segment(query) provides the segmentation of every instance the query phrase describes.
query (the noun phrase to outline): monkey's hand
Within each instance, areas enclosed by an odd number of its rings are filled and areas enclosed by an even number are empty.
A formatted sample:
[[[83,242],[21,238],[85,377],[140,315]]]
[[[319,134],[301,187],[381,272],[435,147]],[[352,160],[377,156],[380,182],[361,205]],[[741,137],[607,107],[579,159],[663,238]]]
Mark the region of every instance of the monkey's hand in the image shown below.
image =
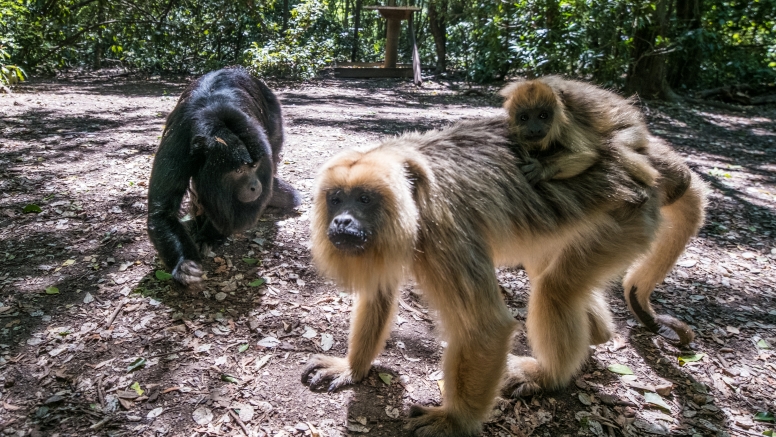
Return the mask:
[[[190,260],[183,260],[173,269],[172,274],[173,279],[185,287],[190,287],[197,286],[201,283],[202,279],[201,277],[203,273],[200,265],[196,261]]]
[[[479,422],[462,420],[449,413],[444,407],[426,407],[417,405],[413,405],[410,410],[409,416],[410,418],[404,428],[413,431],[416,436],[421,437],[465,437],[477,435],[481,427]]]
[[[310,387],[318,387],[329,381],[327,390],[330,392],[359,381],[368,373],[368,369],[360,375],[353,371],[348,362],[347,358],[334,357],[322,355],[314,355],[309,361],[302,374],[302,383],[308,383]]]
[[[526,178],[532,186],[543,180],[546,179],[543,165],[537,160],[533,158],[529,158],[526,164],[520,166],[520,169],[524,174]]]
[[[540,366],[535,358],[522,356],[520,357],[509,354],[507,364],[507,369],[502,382],[502,392],[507,395],[511,394],[512,397],[526,397],[539,393],[543,390],[540,385]]]

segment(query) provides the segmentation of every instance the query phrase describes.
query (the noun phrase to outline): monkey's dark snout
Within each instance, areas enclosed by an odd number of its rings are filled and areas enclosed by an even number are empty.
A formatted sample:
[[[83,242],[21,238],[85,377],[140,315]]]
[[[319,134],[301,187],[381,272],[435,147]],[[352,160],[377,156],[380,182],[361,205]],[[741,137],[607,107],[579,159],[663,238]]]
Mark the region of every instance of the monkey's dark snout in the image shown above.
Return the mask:
[[[344,213],[335,217],[330,224],[328,231],[328,237],[332,244],[339,249],[348,252],[358,253],[364,250],[367,240],[367,236],[362,227],[360,222],[350,214]]]

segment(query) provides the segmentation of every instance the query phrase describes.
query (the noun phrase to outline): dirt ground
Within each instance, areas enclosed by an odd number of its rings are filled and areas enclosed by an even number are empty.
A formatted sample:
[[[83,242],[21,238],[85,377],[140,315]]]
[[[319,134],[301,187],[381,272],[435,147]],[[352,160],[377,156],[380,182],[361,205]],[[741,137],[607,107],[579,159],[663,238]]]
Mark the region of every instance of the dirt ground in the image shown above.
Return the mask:
[[[495,86],[468,93],[462,84],[428,82],[419,90],[403,80],[320,80],[302,85],[272,84],[284,107],[288,135],[280,174],[303,193],[303,205],[294,216],[265,216],[253,230],[233,237],[204,262],[209,277],[205,290],[194,298],[156,276],[161,267],[145,231],[147,181],[166,115],[173,108],[186,79],[98,77],[35,79],[15,88],[15,95],[0,94],[0,430],[7,436],[65,436],[118,435],[225,436],[400,436],[409,405],[440,403],[439,362],[444,345],[436,339],[427,308],[409,285],[403,289],[400,310],[388,344],[366,381],[335,393],[312,391],[299,380],[305,363],[313,353],[345,354],[351,298],[316,273],[309,258],[310,189],[318,165],[340,149],[366,145],[407,130],[423,130],[500,112]],[[632,436],[637,435],[754,436],[771,435],[776,404],[776,202],[776,107],[731,111],[702,106],[685,107],[647,102],[642,104],[654,133],[670,141],[712,188],[707,223],[653,298],[658,310],[690,322],[698,335],[690,350],[679,350],[649,333],[632,319],[617,286],[609,294],[620,335],[595,349],[578,379],[563,390],[523,399],[499,399],[482,436]],[[498,273],[516,320],[524,322],[529,284],[521,269],[501,269]],[[517,332],[513,351],[527,353],[525,334]]]

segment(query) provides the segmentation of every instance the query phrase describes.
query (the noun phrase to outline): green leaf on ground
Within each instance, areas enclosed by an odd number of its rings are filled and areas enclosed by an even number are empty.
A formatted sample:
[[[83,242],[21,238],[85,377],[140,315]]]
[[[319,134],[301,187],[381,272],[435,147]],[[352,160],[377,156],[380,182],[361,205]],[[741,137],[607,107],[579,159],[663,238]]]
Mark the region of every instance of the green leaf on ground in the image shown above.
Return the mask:
[[[23,212],[26,213],[38,213],[42,212],[42,210],[38,205],[34,204],[28,204],[23,208]]]
[[[764,339],[760,339],[756,344],[756,346],[760,349],[771,349],[771,347]]]
[[[776,422],[776,418],[775,418],[773,413],[771,412],[759,412],[754,416],[754,420],[764,422]]]
[[[239,354],[244,352],[249,348],[249,344],[243,344],[238,347]]]
[[[144,367],[146,363],[146,359],[141,357],[137,359],[130,364],[127,369],[127,373],[129,373],[142,368]]]
[[[663,409],[670,411],[670,407],[661,396],[656,393],[646,391],[644,394],[645,401],[649,404],[654,405]]]
[[[172,279],[172,275],[162,270],[158,270],[155,272],[155,276],[158,280],[162,281],[166,281]]]
[[[699,354],[682,355],[678,357],[678,361],[680,366],[683,366],[689,363],[692,363],[697,362],[701,360],[705,357],[706,353],[697,353]]]
[[[383,382],[387,385],[390,385],[393,377],[391,374],[385,373],[379,373],[378,375]]]
[[[260,286],[265,283],[265,280],[263,278],[259,278],[259,279],[253,281],[248,284],[251,287],[256,287]]]
[[[607,369],[612,372],[617,374],[624,375],[631,375],[635,374],[633,372],[628,366],[620,364],[613,364],[609,366],[608,365]]]
[[[45,293],[48,294],[52,295],[55,294],[59,294],[59,289],[56,287],[52,286],[45,288]]]
[[[137,396],[142,396],[144,392],[144,390],[143,390],[138,382],[134,382],[130,387],[132,389],[139,395]]]
[[[252,258],[243,258],[242,261],[250,265],[254,265],[258,263],[259,261],[258,259]]]
[[[238,379],[233,376],[226,374],[222,374],[221,376],[221,380],[227,382],[238,384],[239,383]]]

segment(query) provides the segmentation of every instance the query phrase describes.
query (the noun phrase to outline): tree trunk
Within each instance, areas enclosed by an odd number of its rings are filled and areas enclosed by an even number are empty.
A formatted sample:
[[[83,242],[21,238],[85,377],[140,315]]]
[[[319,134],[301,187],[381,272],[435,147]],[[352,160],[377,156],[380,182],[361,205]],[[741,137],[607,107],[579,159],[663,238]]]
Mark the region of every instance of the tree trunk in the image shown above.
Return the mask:
[[[351,3],[350,0],[345,0],[344,11],[343,29],[348,29],[350,8]]]
[[[351,58],[351,62],[356,62],[358,45],[358,35],[360,24],[360,17],[362,5],[362,0],[356,0],[354,14],[354,25],[353,42]]]
[[[439,74],[446,71],[446,24],[447,0],[430,0],[428,6],[428,17],[430,25],[430,30],[434,40],[437,58],[436,67],[436,73]]]
[[[701,46],[703,42],[699,31],[702,25],[703,0],[677,0],[676,6],[677,28],[675,34],[680,38],[684,38],[679,50],[669,56],[668,82],[672,87],[677,88],[684,86],[692,87],[697,83],[701,61]]]
[[[104,48],[103,45],[103,29],[101,25],[97,31],[97,37],[95,43],[94,52],[93,67],[95,70],[100,69],[102,65],[103,53]],[[98,5],[97,22],[101,23],[101,22],[105,21],[104,14],[105,0],[99,0]]]
[[[634,42],[631,54],[631,63],[628,70],[625,89],[628,94],[635,93],[646,99],[655,99],[674,100],[676,96],[670,88],[666,79],[667,69],[666,62],[665,45],[657,43],[658,37],[665,36],[667,32],[668,18],[670,14],[669,5],[670,0],[658,0],[654,3],[655,9],[650,12],[649,19],[643,20],[641,27],[637,28],[634,34]]]
[[[289,0],[283,0],[283,12],[282,31],[284,32],[287,30],[289,17]]]

